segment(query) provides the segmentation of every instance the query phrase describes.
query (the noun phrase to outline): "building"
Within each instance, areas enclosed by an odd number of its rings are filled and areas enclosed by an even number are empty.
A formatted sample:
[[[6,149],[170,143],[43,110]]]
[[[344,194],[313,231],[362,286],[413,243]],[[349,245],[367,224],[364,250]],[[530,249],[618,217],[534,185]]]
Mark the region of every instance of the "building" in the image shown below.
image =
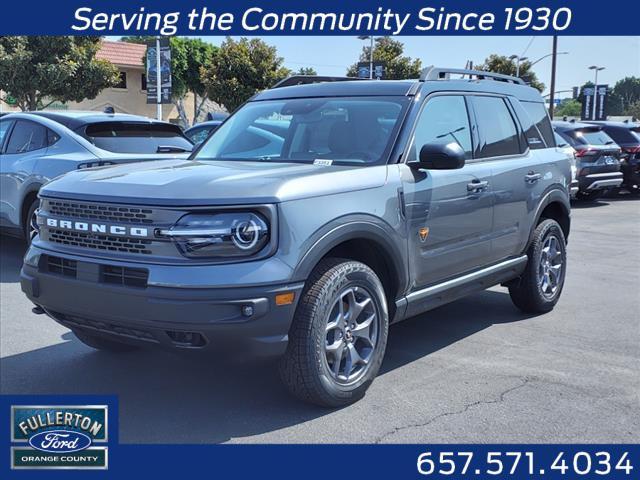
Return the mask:
[[[146,53],[146,45],[132,43],[103,40],[101,48],[95,57],[106,60],[117,66],[120,73],[120,83],[115,87],[103,90],[96,98],[79,102],[69,102],[64,104],[57,102],[47,108],[51,110],[83,110],[102,111],[108,107],[113,107],[116,112],[140,115],[156,118],[156,104],[147,104],[146,79],[144,61]],[[175,104],[163,104],[163,120],[179,124],[179,115]],[[193,117],[193,107],[188,108],[194,104],[193,94],[189,93],[184,100],[189,120]],[[209,111],[217,111],[221,110],[219,106],[209,101],[202,117]],[[14,111],[19,110],[14,107],[3,105],[3,111]]]

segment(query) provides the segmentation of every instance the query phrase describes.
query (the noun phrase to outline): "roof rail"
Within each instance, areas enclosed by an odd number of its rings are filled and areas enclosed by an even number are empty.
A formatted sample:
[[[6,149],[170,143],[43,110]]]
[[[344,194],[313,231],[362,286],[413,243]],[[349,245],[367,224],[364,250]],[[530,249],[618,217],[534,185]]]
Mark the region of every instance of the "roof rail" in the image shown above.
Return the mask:
[[[492,72],[467,69],[445,68],[431,66],[426,68],[421,72],[420,81],[445,80],[449,79],[451,73],[452,74],[469,75],[469,78],[475,77],[479,80],[483,80],[487,79],[523,85],[526,85],[526,82],[520,78],[516,77]]]
[[[321,76],[317,75],[293,75],[281,80],[271,87],[272,89],[298,85],[326,82],[334,82],[349,81],[362,80],[356,77]]]

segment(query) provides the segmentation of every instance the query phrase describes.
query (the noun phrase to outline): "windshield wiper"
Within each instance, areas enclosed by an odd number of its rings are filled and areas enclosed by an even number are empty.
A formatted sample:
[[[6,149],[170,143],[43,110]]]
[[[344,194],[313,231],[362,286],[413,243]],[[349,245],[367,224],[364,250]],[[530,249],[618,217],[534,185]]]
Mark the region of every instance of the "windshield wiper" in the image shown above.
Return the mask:
[[[174,146],[162,146],[162,145],[157,147],[156,153],[186,153],[191,151],[191,149],[188,149],[184,147]]]

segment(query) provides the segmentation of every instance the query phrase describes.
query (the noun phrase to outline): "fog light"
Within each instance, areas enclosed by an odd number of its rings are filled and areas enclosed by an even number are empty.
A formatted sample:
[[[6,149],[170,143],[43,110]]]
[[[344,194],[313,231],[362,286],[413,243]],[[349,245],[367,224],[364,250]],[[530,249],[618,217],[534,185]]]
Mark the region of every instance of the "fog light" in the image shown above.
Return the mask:
[[[242,310],[242,315],[246,317],[250,317],[254,314],[254,310],[253,306],[247,305],[246,305],[242,307],[241,312]]]
[[[275,302],[277,306],[280,306],[289,305],[293,303],[295,297],[295,293],[293,292],[289,292],[285,293],[281,293],[276,295],[275,298]]]

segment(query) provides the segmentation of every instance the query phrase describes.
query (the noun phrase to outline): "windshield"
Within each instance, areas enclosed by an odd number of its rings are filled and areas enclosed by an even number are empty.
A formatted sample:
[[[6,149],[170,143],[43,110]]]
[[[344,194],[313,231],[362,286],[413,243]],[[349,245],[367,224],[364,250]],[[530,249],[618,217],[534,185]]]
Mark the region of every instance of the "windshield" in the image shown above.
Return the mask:
[[[116,153],[148,154],[155,153],[173,153],[190,152],[193,147],[192,143],[184,137],[179,127],[175,125],[156,123],[114,122],[101,122],[87,126],[83,136],[98,148]]]
[[[409,100],[405,97],[354,97],[348,98],[312,98],[250,102],[229,118],[201,148],[195,158],[199,160],[212,160],[289,161],[311,163],[317,160],[330,161],[334,164],[372,164],[385,161],[389,153],[391,141],[400,125],[400,120]]]

